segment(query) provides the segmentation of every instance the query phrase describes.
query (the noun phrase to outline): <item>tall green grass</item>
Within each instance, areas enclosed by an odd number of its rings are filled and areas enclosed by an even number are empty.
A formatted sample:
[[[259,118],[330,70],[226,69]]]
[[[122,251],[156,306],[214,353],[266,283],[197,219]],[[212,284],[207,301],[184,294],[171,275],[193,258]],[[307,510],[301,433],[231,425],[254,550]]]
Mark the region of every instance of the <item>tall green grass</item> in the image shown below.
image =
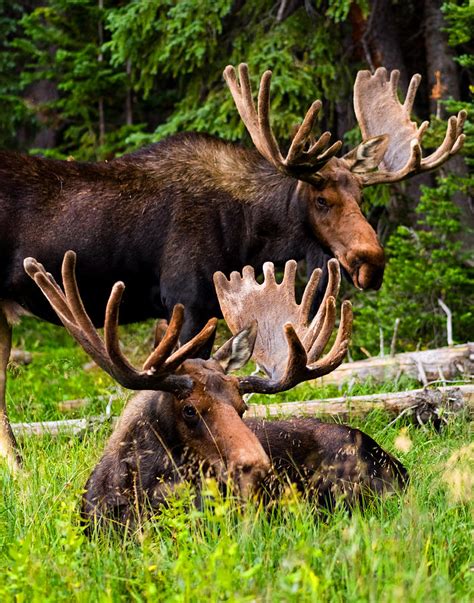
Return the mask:
[[[473,450],[467,417],[455,417],[440,434],[428,426],[423,430],[407,423],[404,417],[388,427],[389,418],[380,412],[373,412],[366,420],[353,421],[404,462],[412,477],[407,492],[376,502],[365,511],[355,510],[351,515],[341,507],[329,516],[316,512],[310,503],[289,490],[281,502],[268,510],[254,503],[241,507],[233,499],[220,497],[212,481],[207,486],[206,503],[201,511],[192,506],[192,492],[185,487],[176,499],[132,536],[125,538],[114,532],[86,539],[79,523],[78,510],[84,483],[100,455],[110,428],[105,425],[81,438],[30,437],[21,441],[26,470],[13,478],[4,467],[0,468],[3,503],[0,507],[0,601],[279,601],[461,602],[474,600],[474,561],[472,557],[473,515],[472,487],[473,473]],[[95,370],[85,373],[80,369],[87,358],[63,337],[63,331],[29,323],[26,327],[43,340],[31,364],[10,376],[10,409],[18,399],[23,402],[11,413],[21,420],[59,418],[56,400],[91,393],[106,393],[112,383]],[[95,414],[105,402],[99,397],[81,413]],[[124,403],[118,400],[116,411]]]

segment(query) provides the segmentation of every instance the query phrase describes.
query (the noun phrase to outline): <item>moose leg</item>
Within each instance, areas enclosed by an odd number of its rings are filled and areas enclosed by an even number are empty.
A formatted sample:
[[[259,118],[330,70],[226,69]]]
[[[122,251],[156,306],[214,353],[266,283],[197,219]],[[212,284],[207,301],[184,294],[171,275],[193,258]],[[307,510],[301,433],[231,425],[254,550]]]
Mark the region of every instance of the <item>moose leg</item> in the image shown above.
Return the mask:
[[[180,336],[180,344],[182,345],[193,338],[205,325],[211,315],[208,312],[201,309],[191,307],[190,311],[185,307],[185,321]],[[210,358],[215,337],[214,333],[196,352],[193,356],[205,359]]]
[[[11,349],[12,329],[0,307],[0,456],[4,456],[10,468],[17,469],[21,466],[21,458],[18,452],[17,444],[10,425],[8,418],[6,406],[6,390],[7,366]]]
[[[314,316],[319,308],[324,297],[328,281],[328,273],[327,264],[331,256],[326,253],[322,248],[316,245],[312,245],[308,249],[306,256],[306,261],[307,277],[309,278],[315,268],[322,268],[322,276],[319,282],[317,290],[314,296],[311,308],[311,317]]]

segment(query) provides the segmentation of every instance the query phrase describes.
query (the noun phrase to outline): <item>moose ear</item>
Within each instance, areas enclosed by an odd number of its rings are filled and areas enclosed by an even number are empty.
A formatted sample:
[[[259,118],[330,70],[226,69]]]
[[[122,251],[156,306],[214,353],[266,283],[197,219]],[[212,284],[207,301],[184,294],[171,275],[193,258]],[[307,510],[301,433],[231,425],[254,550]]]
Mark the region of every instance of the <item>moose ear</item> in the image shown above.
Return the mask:
[[[355,173],[362,173],[369,172],[377,167],[381,162],[387,149],[389,141],[389,137],[386,134],[374,137],[365,140],[343,157],[351,171]]]
[[[214,360],[218,361],[226,373],[241,368],[248,362],[252,355],[255,343],[257,332],[257,321],[253,321],[248,327],[242,330],[226,342],[213,356]]]

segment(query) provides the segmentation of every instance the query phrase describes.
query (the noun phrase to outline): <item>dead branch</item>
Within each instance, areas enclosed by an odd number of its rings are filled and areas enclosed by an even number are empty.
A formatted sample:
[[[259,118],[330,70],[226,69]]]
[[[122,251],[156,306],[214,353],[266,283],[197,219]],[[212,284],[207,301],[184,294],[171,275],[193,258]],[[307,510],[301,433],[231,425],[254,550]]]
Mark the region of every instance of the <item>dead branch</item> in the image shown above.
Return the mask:
[[[338,417],[345,418],[356,416],[363,416],[375,409],[382,409],[393,415],[398,415],[410,408],[421,409],[421,413],[431,407],[440,411],[452,413],[467,409],[471,411],[474,407],[474,385],[462,385],[458,387],[443,387],[435,389],[420,389],[402,392],[376,394],[372,395],[334,398],[325,400],[319,400],[262,405],[250,405],[245,417],[254,418],[262,417],[266,418],[304,416]],[[16,437],[35,435],[59,435],[80,436],[108,422],[115,423],[117,418],[104,415],[87,418],[47,422],[25,423],[11,424]]]
[[[293,402],[265,405],[250,405],[246,416],[253,417],[271,417],[313,415],[339,417],[364,416],[374,409],[382,409],[391,414],[398,415],[403,411],[410,408],[415,408],[428,404],[440,408],[445,408],[453,412],[466,408],[470,410],[474,408],[474,385],[462,385],[458,387],[445,387],[434,389],[422,389],[400,392],[336,398],[301,402]]]
[[[53,421],[22,423],[18,423],[12,424],[13,431],[16,437],[30,436],[34,435],[39,436],[49,435],[54,436],[63,435],[76,436],[80,436],[97,428],[104,424],[109,422],[113,425],[117,419],[104,415],[85,418]]]

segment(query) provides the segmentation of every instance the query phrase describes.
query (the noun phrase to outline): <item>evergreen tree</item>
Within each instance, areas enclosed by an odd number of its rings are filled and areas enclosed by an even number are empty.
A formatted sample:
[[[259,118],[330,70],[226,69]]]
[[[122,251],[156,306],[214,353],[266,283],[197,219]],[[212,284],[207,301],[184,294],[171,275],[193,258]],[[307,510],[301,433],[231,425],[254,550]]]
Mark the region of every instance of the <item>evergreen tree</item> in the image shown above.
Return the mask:
[[[414,109],[420,119],[428,119],[430,111],[449,114],[466,107],[474,114],[469,89],[473,66],[472,39],[474,8],[467,0],[445,2],[441,12],[439,0],[394,1],[304,0],[93,0],[0,0],[0,94],[3,109],[0,119],[0,141],[5,148],[29,148],[47,155],[89,160],[106,159],[181,131],[200,131],[251,144],[222,79],[222,71],[228,63],[249,62],[255,88],[262,71],[272,68],[272,126],[283,147],[315,97],[324,101],[319,130],[329,130],[352,147],[360,140],[352,109],[352,85],[357,69],[383,65],[402,68],[402,88],[411,74],[420,71],[425,77]],[[357,295],[356,302],[361,309],[356,324],[355,349],[362,345],[374,352],[378,349],[378,321],[389,339],[397,312],[401,314],[400,336],[404,346],[436,344],[444,340],[444,317],[436,299],[442,298],[455,313],[455,336],[459,339],[474,337],[464,298],[469,281],[466,264],[467,221],[473,217],[465,209],[472,181],[462,160],[452,160],[443,170],[436,189],[423,188],[421,199],[416,179],[400,185],[368,188],[363,206],[387,247],[389,261],[383,290],[373,296]],[[432,117],[432,127],[423,144],[433,148],[444,136],[444,121]],[[473,126],[468,122],[465,129],[468,136],[464,155],[470,167],[474,157]],[[442,70],[438,96],[433,93],[433,76],[437,64]],[[444,250],[437,252],[434,242],[443,240]],[[464,212],[459,215],[452,201]]]
[[[21,54],[13,45],[14,40],[21,34],[21,28],[20,21],[25,9],[20,2],[12,2],[8,0],[0,0],[0,30],[2,34],[0,41],[0,100],[2,108],[0,115],[0,147],[18,148],[19,128],[32,124],[33,119],[25,101],[21,96],[22,88],[18,75],[21,63]]]

